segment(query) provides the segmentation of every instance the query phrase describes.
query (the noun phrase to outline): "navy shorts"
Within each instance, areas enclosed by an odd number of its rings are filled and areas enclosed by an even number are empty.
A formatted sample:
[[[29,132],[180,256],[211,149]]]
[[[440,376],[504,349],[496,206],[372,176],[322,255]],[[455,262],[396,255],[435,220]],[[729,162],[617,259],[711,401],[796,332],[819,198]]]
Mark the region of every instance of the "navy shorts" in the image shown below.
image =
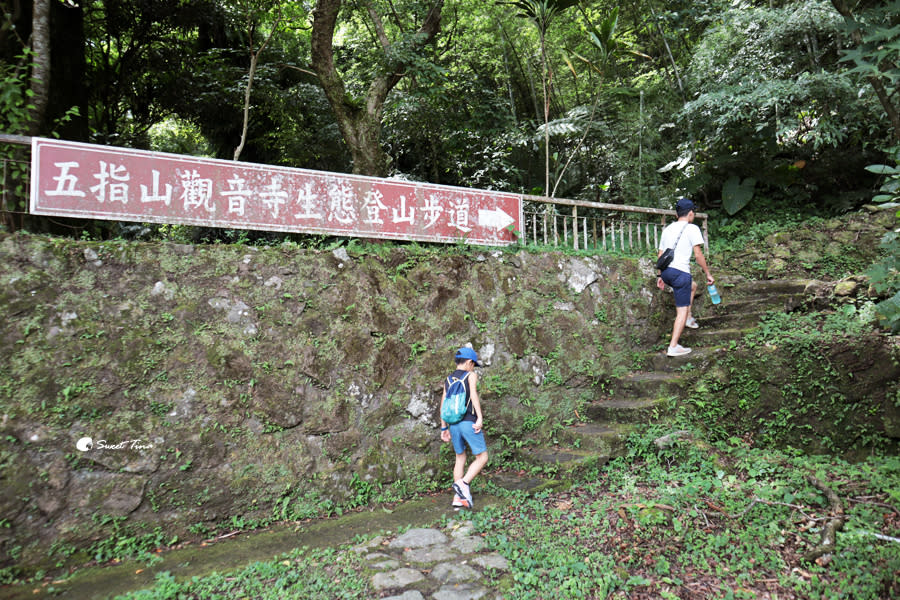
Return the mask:
[[[686,307],[691,305],[692,278],[691,274],[669,267],[660,274],[663,282],[670,286],[673,290],[676,307]]]
[[[449,426],[453,448],[456,454],[465,454],[465,445],[467,444],[471,450],[473,456],[477,456],[487,450],[484,436],[482,431],[475,433],[473,429],[474,422],[470,421],[463,421]]]

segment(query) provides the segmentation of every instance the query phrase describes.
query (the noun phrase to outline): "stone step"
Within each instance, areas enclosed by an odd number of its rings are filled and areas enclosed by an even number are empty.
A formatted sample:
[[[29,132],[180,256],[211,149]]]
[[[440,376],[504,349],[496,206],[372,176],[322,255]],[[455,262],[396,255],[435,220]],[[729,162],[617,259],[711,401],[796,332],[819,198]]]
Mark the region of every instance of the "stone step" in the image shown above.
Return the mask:
[[[616,398],[652,398],[677,391],[684,383],[683,376],[669,372],[645,372],[631,373],[612,381],[611,395]]]
[[[751,290],[754,295],[770,295],[787,294],[791,295],[802,294],[807,294],[821,286],[822,282],[810,279],[774,279],[770,280],[749,280],[735,284],[731,289],[742,290]]]
[[[612,457],[606,454],[571,448],[551,447],[540,447],[538,448],[531,448],[519,455],[525,461],[540,467],[554,467],[563,471],[577,471],[606,465]]]
[[[518,452],[519,458],[540,466],[554,466],[565,471],[578,470],[605,465],[611,458],[622,456],[625,451],[625,440],[631,428],[626,425],[607,426],[599,423],[587,423],[565,428],[557,434],[558,444],[548,447],[526,447]]]
[[[728,341],[741,339],[747,333],[753,330],[753,327],[749,327],[739,328],[728,328],[690,329],[686,328],[680,339],[681,346],[692,347],[691,343],[701,344],[705,346],[714,345],[718,343],[723,343]]]
[[[757,326],[762,318],[768,312],[763,310],[757,310],[741,311],[733,310],[735,311],[719,312],[714,314],[704,313],[696,318],[701,330],[720,328],[736,328],[753,327]]]
[[[777,280],[747,281],[719,289],[723,302],[713,308],[722,308],[727,307],[744,309],[756,306],[774,307],[780,309],[792,310],[797,307],[805,300],[816,296],[825,288],[826,284],[818,280],[795,279]]]
[[[712,347],[701,347],[693,348],[691,353],[683,356],[675,357],[666,356],[665,349],[655,352],[647,357],[648,368],[654,371],[669,372],[669,373],[683,370],[689,366],[705,368],[715,361],[723,358],[722,353],[727,351],[719,346]]]
[[[618,423],[608,424],[591,422],[587,423],[579,423],[563,430],[558,437],[561,444],[568,442],[577,449],[603,454],[609,456],[619,456],[625,450],[625,441],[631,430],[630,426]]]
[[[639,398],[635,399],[623,398],[612,398],[595,400],[584,407],[586,416],[599,425],[648,423],[657,420],[664,413],[668,399],[663,397],[656,397],[652,398]]]
[[[805,296],[777,295],[775,296],[747,296],[725,299],[718,305],[710,305],[706,303],[700,303],[698,313],[703,317],[727,314],[761,313],[774,310],[783,311],[789,311],[798,307]]]

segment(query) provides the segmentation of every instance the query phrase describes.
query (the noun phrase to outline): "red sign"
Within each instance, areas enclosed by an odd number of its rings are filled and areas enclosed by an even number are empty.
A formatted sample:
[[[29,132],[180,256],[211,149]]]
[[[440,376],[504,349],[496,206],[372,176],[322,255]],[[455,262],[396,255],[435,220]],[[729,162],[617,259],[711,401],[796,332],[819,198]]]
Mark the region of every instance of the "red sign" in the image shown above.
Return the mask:
[[[38,138],[32,138],[31,213],[36,214],[114,220],[163,223],[437,242],[465,242],[486,245],[507,245],[517,240],[511,229],[522,230],[522,195],[422,183],[201,158]]]

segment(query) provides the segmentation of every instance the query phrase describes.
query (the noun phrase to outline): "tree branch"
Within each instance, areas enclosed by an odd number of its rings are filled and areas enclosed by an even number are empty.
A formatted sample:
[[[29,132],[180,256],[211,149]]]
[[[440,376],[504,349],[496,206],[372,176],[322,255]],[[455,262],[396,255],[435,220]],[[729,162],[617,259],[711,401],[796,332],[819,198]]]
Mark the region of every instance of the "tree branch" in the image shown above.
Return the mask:
[[[256,23],[251,21],[249,31],[249,39],[250,63],[247,85],[245,91],[242,132],[240,141],[233,155],[233,160],[237,161],[245,145],[248,131],[249,123],[250,100],[253,82],[258,64],[259,58],[263,51],[271,40],[280,25],[282,16],[280,7],[278,7],[277,15],[274,23],[269,33],[257,51],[254,51],[253,44],[253,36],[256,29]]]
[[[312,12],[313,16],[313,26],[311,36],[311,44],[312,66],[319,78],[320,83],[335,113],[339,123],[346,118],[348,111],[344,101],[345,87],[335,68],[332,42],[338,13],[341,6],[341,0],[317,0],[316,5]]]
[[[364,3],[370,18],[375,28],[377,38],[386,54],[390,51],[391,44],[386,35],[382,21],[380,16],[374,8],[370,0],[366,0]]]
[[[825,526],[822,533],[822,540],[820,545],[805,554],[800,559],[804,561],[813,561],[822,558],[824,562],[828,562],[836,544],[836,538],[837,532],[843,528],[845,520],[843,508],[840,499],[834,491],[816,478],[811,476],[806,478],[809,483],[824,493],[829,502],[831,510],[832,517]]]

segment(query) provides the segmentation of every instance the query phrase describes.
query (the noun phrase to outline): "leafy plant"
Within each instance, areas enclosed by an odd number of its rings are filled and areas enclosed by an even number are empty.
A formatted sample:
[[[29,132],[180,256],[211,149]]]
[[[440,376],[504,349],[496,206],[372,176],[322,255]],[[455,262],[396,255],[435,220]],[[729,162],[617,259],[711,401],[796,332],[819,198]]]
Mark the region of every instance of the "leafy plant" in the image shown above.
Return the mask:
[[[734,215],[747,205],[753,197],[756,183],[756,179],[752,177],[748,177],[742,180],[738,176],[733,176],[725,181],[722,190],[722,195],[723,207],[729,215]]]
[[[33,120],[32,111],[34,107],[31,103],[32,90],[28,87],[27,67],[8,65],[0,65],[0,131],[10,134],[26,134]],[[21,147],[0,143],[0,173],[4,174],[0,186],[2,193],[0,208],[6,203],[6,208],[10,210],[23,210],[27,197],[29,168]],[[27,49],[24,54],[16,58],[25,63],[30,62],[30,53]]]
[[[880,245],[884,252],[884,259],[872,265],[867,273],[876,291],[880,294],[893,295],[875,306],[880,324],[895,333],[900,332],[900,236],[896,230],[885,234]],[[867,166],[866,170],[886,177],[880,188],[880,193],[873,198],[876,203],[900,202],[900,148],[893,149],[896,166],[880,164]],[[900,220],[900,209],[896,215]]]
[[[896,202],[900,201],[900,166],[893,166],[879,164],[866,167],[867,171],[881,175],[883,175],[887,178],[880,188],[881,193],[873,197],[873,201],[881,203],[886,202]],[[898,161],[898,165],[900,165],[900,151],[899,149],[897,155]]]
[[[522,423],[522,432],[529,432],[534,430],[542,424],[546,419],[547,415],[543,414],[539,414],[535,413],[530,415],[525,416]]]
[[[900,79],[900,70],[896,58],[900,33],[896,25],[900,7],[897,2],[883,2],[859,3],[851,10],[850,3],[831,0],[834,6],[845,19],[844,29],[849,35],[854,45],[841,51],[843,55],[840,60],[854,65],[850,72],[864,77],[876,92],[878,98],[886,112],[893,115],[892,120],[895,138],[900,136],[900,123],[896,115],[897,108],[892,90]]]
[[[818,202],[845,209],[860,199],[812,196],[803,181],[810,173],[806,158],[815,156],[818,165],[848,166],[848,145],[860,143],[847,135],[849,121],[878,120],[880,111],[870,97],[856,98],[860,86],[837,65],[841,20],[830,3],[818,0],[752,7],[740,5],[724,12],[716,24],[706,28],[692,54],[685,84],[692,94],[679,116],[693,134],[682,142],[678,159],[669,164],[684,174],[687,191],[722,187],[723,206],[730,215],[738,211],[755,187],[756,195],[798,208]],[[844,106],[847,110],[831,111],[829,106]],[[811,46],[794,43],[798,39],[807,40]]]
[[[900,234],[895,231],[886,234],[882,240],[881,247],[885,252],[885,258],[871,266],[867,273],[876,291],[880,293],[889,294],[894,293],[891,297],[878,303],[875,308],[881,325],[890,329],[893,334],[900,332]]]

